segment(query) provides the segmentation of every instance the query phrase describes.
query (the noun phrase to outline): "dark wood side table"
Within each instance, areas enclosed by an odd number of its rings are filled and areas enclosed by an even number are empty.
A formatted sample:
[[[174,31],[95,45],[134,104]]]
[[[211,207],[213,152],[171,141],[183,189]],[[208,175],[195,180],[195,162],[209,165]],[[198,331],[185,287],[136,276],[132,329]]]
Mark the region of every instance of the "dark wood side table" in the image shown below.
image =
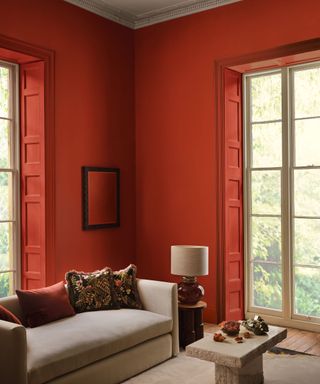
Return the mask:
[[[207,307],[207,303],[203,301],[199,301],[199,302],[193,305],[182,304],[180,303],[178,304],[179,310],[179,342],[180,346],[184,348],[188,345],[199,339],[203,338],[203,309]]]

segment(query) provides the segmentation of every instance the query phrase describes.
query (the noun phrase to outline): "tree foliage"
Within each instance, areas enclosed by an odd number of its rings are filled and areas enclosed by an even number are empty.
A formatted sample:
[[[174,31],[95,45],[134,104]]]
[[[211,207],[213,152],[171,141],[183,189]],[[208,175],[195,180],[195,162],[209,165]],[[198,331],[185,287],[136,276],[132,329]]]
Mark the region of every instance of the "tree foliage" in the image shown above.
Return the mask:
[[[9,275],[8,273],[1,273],[0,276],[0,297],[4,297],[8,296],[11,292],[10,293]]]

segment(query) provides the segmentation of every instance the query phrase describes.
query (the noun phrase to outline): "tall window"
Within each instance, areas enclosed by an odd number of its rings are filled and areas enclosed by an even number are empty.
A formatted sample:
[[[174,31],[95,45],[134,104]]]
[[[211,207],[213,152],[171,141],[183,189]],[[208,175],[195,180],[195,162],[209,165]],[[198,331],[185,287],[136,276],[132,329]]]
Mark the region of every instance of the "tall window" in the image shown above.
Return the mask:
[[[17,111],[17,68],[15,65],[6,63],[0,61],[0,297],[6,296],[13,293],[19,282],[19,275],[20,243],[19,214],[19,137]]]
[[[247,313],[261,312],[268,316],[280,318],[287,324],[302,322],[320,323],[320,63],[289,67],[267,72],[246,75],[244,83],[245,105],[245,140],[246,144],[245,175],[245,218],[247,275]]]

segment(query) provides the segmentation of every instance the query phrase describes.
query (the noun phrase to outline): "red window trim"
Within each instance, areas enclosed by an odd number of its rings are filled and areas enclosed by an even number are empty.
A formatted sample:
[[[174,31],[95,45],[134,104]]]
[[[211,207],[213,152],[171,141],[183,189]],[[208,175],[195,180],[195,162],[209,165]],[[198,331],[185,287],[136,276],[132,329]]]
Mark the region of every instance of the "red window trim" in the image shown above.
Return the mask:
[[[0,35],[0,59],[20,63],[24,63],[31,62],[35,60],[40,60],[44,62],[45,70],[45,138],[45,174],[46,196],[45,210],[46,214],[45,227],[45,259],[46,269],[45,284],[48,285],[52,284],[56,281],[55,276],[55,264],[54,260],[55,250],[55,163],[54,118],[54,51],[38,47],[19,40]]]

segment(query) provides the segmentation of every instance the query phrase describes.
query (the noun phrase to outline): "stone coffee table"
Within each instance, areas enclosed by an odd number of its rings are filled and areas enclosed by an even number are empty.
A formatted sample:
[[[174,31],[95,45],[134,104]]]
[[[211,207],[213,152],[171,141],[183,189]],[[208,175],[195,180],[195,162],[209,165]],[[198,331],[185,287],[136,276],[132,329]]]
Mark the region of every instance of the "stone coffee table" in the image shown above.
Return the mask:
[[[265,335],[260,336],[252,334],[249,339],[243,339],[243,343],[237,343],[233,337],[228,337],[222,342],[215,342],[213,339],[213,333],[191,344],[186,347],[186,355],[213,362],[215,363],[215,384],[261,384],[264,382],[263,371],[263,365],[262,354],[287,337],[287,330],[283,328],[273,326],[269,326],[269,332]],[[243,334],[240,329],[240,336]]]

